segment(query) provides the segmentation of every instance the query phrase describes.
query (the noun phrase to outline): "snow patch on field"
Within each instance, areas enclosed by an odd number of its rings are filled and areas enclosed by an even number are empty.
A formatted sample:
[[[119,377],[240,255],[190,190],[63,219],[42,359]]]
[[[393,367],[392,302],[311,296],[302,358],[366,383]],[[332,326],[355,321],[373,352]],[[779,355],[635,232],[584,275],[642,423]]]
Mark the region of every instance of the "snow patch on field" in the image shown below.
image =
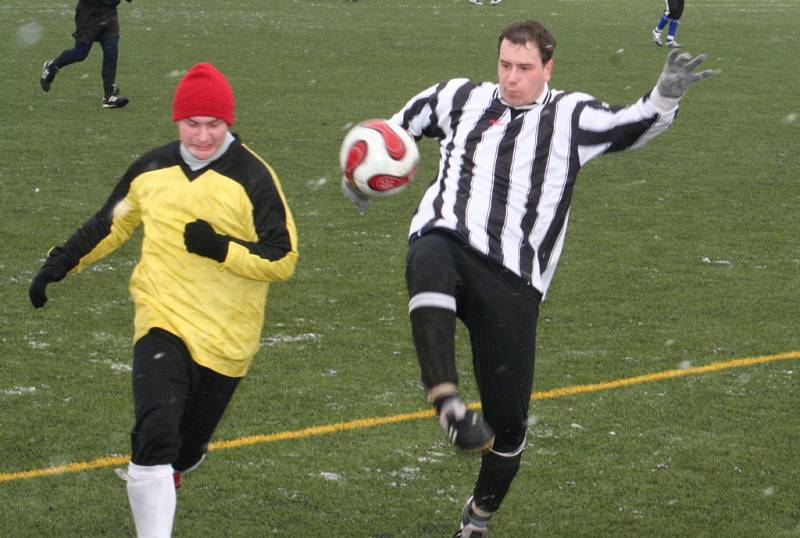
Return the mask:
[[[342,475],[338,473],[332,472],[328,472],[322,471],[324,472],[320,472],[320,476],[327,481],[332,481],[341,482],[345,480]]]
[[[261,340],[261,345],[271,347],[280,344],[319,340],[320,336],[314,333],[305,333],[298,335],[277,335],[266,337]]]
[[[33,386],[27,387],[16,386],[9,389],[0,390],[0,394],[10,396],[14,396],[26,394],[33,394],[37,392],[37,388]]]

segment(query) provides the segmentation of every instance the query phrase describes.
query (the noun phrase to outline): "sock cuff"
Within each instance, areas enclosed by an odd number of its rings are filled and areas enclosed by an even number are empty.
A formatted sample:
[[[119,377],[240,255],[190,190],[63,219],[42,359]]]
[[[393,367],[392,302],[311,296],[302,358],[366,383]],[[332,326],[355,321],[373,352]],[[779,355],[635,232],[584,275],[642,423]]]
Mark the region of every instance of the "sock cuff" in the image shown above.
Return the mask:
[[[428,390],[427,397],[428,401],[434,404],[438,413],[442,404],[449,398],[458,396],[457,384],[449,382],[445,382],[437,385]]]
[[[167,477],[171,478],[174,471],[170,464],[147,466],[138,465],[129,461],[127,473],[129,477],[136,480],[159,479]]]

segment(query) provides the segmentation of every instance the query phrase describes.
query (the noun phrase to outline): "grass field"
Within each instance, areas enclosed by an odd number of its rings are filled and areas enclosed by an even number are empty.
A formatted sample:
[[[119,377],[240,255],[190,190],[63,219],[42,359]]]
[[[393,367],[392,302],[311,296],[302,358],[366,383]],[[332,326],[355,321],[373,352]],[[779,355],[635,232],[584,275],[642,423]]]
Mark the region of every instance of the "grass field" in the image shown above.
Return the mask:
[[[98,209],[133,158],[177,136],[169,117],[172,92],[182,71],[199,61],[211,61],[229,76],[238,98],[237,133],[278,170],[300,233],[300,263],[292,281],[271,288],[262,349],[217,432],[215,448],[201,470],[188,476],[179,497],[175,537],[450,537],[476,474],[478,460],[453,453],[427,412],[408,328],[404,278],[405,235],[411,213],[437,163],[434,145],[423,141],[420,179],[406,194],[378,202],[360,217],[339,193],[338,148],[348,125],[365,118],[389,116],[420,90],[453,75],[494,80],[496,37],[506,23],[528,17],[544,21],[558,41],[552,87],[585,91],[616,105],[632,102],[655,84],[666,52],[648,41],[663,2],[627,0],[506,0],[497,7],[469,5],[466,0],[255,0],[121,3],[122,37],[118,82],[132,103],[123,110],[101,110],[100,51],[60,72],[47,95],[37,85],[41,64],[69,45],[74,2],[5,0],[0,7],[0,116],[0,241],[0,536],[133,536],[124,485],[111,470],[126,461],[132,417],[130,375],[132,318],[126,283],[139,249],[135,239],[84,273],[50,287],[47,308],[33,311],[26,290],[44,255]],[[797,60],[800,6],[796,0],[688,2],[678,38],[689,52],[708,52],[707,66],[721,73],[690,90],[674,127],[640,151],[604,158],[586,167],[578,181],[565,251],[540,317],[536,379],[529,443],[520,473],[493,524],[493,537],[800,537],[800,334],[800,133]],[[459,358],[465,398],[477,398],[462,333]]]

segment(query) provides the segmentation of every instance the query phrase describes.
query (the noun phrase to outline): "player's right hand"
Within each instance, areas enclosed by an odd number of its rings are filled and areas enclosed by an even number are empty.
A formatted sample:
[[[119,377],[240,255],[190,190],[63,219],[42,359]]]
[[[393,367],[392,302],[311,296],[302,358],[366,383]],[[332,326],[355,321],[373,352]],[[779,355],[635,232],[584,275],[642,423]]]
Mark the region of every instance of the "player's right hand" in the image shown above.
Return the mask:
[[[359,214],[364,214],[369,206],[369,198],[365,195],[354,188],[347,179],[343,177],[341,187],[343,193],[348,200],[355,205],[356,209]]]

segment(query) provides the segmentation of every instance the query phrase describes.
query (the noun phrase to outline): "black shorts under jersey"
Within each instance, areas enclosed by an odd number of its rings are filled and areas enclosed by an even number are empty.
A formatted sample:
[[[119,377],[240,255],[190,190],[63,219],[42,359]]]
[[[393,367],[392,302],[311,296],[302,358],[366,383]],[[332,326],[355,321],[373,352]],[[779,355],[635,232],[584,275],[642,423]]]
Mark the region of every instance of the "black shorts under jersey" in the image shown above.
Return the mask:
[[[110,8],[103,8],[95,7],[79,2],[76,8],[75,15],[75,31],[72,35],[77,41],[89,43],[119,36],[120,30],[118,19],[118,15],[116,7]]]
[[[665,12],[670,19],[674,20],[678,20],[681,18],[684,8],[684,0],[667,0],[667,8]]]
[[[198,462],[206,452],[208,443],[236,389],[241,378],[225,376],[195,363],[182,339],[167,331],[154,328],[136,342],[134,347],[133,386],[136,422],[131,434],[133,463],[144,466],[171,464],[178,471],[188,469]]]

